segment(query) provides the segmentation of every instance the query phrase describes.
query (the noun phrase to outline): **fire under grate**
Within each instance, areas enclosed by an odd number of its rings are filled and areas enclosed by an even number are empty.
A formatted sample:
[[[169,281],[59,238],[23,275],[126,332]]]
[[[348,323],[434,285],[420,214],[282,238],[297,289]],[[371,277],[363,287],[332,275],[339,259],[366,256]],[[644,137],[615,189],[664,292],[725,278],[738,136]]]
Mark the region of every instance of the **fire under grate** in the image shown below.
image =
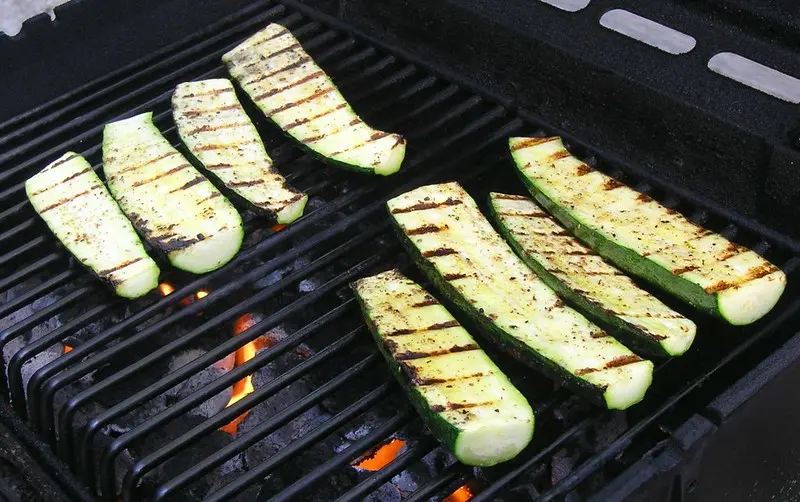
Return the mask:
[[[740,355],[788,338],[800,304],[791,288],[771,315],[751,328],[733,329],[664,300],[698,321],[699,336],[690,354],[660,364],[646,400],[626,413],[608,413],[591,406],[529,370],[494,352],[498,362],[533,405],[538,421],[533,444],[514,461],[494,468],[469,468],[458,463],[426,432],[373,346],[347,284],[355,278],[394,266],[420,280],[391,233],[383,204],[388,197],[426,183],[457,179],[481,202],[490,190],[524,193],[510,166],[504,141],[511,135],[564,134],[532,116],[452,83],[428,69],[352,33],[336,22],[290,2],[261,2],[194,39],[140,62],[111,82],[91,84],[24,117],[0,125],[0,269],[0,352],[3,364],[2,380],[13,407],[93,491],[107,500],[226,500],[335,500],[465,500],[558,498],[576,488],[600,486],[639,456],[669,438],[671,430],[704,405],[717,380],[729,381],[757,363]],[[388,179],[375,179],[330,168],[297,150],[255,110],[249,110],[274,160],[291,184],[311,196],[305,216],[287,228],[268,228],[260,218],[243,210],[247,238],[239,255],[225,268],[198,278],[166,268],[159,291],[134,302],[118,300],[91,279],[46,230],[25,200],[23,181],[63,151],[74,148],[99,168],[102,123],[149,109],[166,138],[178,143],[168,104],[171,89],[182,81],[226,76],[219,55],[270,21],[286,25],[331,76],[365,120],[383,130],[395,130],[410,138],[404,170]],[[712,229],[760,252],[787,271],[792,289],[800,246],[778,234],[602,155],[573,139],[571,149],[594,165]]]

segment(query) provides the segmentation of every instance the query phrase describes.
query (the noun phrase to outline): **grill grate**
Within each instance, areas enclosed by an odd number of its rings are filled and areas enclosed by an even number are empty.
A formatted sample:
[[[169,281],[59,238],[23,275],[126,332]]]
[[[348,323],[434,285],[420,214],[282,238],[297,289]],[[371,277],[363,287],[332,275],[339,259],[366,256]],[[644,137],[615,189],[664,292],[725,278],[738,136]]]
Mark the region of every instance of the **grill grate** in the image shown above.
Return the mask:
[[[262,486],[259,499],[289,500],[300,494],[352,500],[395,493],[414,501],[445,495],[476,476],[483,487],[475,500],[488,500],[509,488],[549,500],[567,493],[599,472],[634,444],[645,451],[668,436],[669,427],[697,411],[720,380],[765,339],[777,343],[790,334],[784,328],[800,309],[790,292],[765,322],[737,330],[700,318],[697,346],[684,357],[661,364],[647,400],[623,416],[625,426],[597,446],[586,448],[611,415],[590,407],[499,355],[499,359],[537,411],[537,430],[533,445],[517,460],[493,469],[470,469],[453,462],[428,435],[381,363],[346,285],[351,279],[395,264],[414,275],[391,234],[382,204],[388,197],[426,183],[458,178],[479,199],[490,189],[521,191],[508,167],[504,140],[511,134],[541,134],[541,119],[503,106],[429,73],[420,63],[393,54],[293,1],[260,3],[159,54],[1,126],[0,184],[0,287],[0,350],[6,370],[1,374],[13,406],[88,485],[110,500],[120,491],[123,501],[141,497],[226,499]],[[102,124],[107,121],[150,109],[168,140],[178,143],[169,110],[170,89],[183,80],[226,76],[219,55],[270,21],[285,24],[329,73],[366,120],[379,128],[401,132],[410,139],[407,166],[391,179],[372,179],[331,169],[296,150],[254,111],[249,109],[275,162],[292,184],[311,195],[306,215],[283,231],[272,232],[253,214],[244,213],[247,236],[243,250],[227,267],[199,278],[165,269],[163,279],[177,285],[171,295],[119,302],[94,282],[54,241],[25,201],[23,180],[66,149],[80,151],[99,169]],[[764,253],[795,279],[797,243],[610,158],[593,163],[698,221]],[[170,393],[242,347],[277,330],[287,333],[252,359],[176,398]],[[258,384],[253,393],[209,417],[191,413],[245,377],[273,369],[294,353],[294,362]],[[408,440],[407,447],[389,466],[372,473],[356,473],[350,464],[373,447],[396,434]],[[266,457],[250,453],[313,412],[322,417]],[[580,451],[575,468],[559,481],[535,467],[548,464],[563,450]],[[383,419],[346,442],[340,434],[375,415],[384,409]],[[259,321],[231,337],[236,320],[259,311]],[[402,493],[381,491],[387,484],[413,471]],[[247,412],[245,417],[235,438],[219,430]],[[200,456],[186,453],[213,437],[220,442]],[[262,420],[256,411],[277,401],[282,405]],[[590,151],[575,140],[572,150],[585,157]],[[210,294],[187,303],[201,288]],[[224,481],[202,485],[212,475]],[[299,395],[282,398],[293,387]],[[171,403],[154,406],[171,395]],[[304,467],[291,473],[286,465]]]

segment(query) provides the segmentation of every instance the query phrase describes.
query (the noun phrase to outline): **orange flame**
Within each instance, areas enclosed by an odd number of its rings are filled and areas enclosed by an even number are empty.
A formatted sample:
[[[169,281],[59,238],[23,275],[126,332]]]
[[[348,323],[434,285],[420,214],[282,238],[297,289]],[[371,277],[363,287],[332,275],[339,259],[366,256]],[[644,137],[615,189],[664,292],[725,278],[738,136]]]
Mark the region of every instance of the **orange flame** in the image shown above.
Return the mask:
[[[377,471],[389,464],[394,460],[405,445],[406,441],[394,438],[390,441],[383,444],[375,450],[362,457],[355,467],[370,471]]]
[[[68,345],[64,345],[64,354],[71,352],[73,349],[74,348]]]
[[[236,350],[234,367],[239,367],[254,357],[258,349],[267,345],[263,336],[257,339]],[[252,382],[252,376],[248,375],[234,384],[232,388],[232,395],[229,401],[226,405],[226,408],[231,406],[245,397],[255,391]],[[239,334],[248,329],[256,323],[253,314],[245,314],[237,318],[234,323],[233,330],[234,337]],[[219,429],[223,431],[235,436],[238,429],[238,425],[242,422],[249,412],[245,411],[244,413],[226,425]]]
[[[445,498],[444,498],[442,502],[465,502],[471,499],[474,495],[473,491],[469,483],[463,485],[457,489]]]
[[[287,225],[285,224],[277,224],[272,227],[272,230],[275,232],[279,232],[287,227]]]
[[[163,296],[167,296],[172,293],[173,293],[175,289],[170,283],[165,282],[160,284],[159,284],[158,288],[161,295]]]
[[[198,300],[208,296],[208,291],[201,289],[195,293],[195,295]]]

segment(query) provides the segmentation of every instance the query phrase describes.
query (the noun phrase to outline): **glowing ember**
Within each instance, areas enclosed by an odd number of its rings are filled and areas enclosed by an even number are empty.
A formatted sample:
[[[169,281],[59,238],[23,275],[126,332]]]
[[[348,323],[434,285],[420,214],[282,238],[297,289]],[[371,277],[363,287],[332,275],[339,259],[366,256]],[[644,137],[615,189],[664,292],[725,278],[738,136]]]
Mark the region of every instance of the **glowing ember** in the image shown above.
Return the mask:
[[[201,289],[202,290],[198,290],[195,295],[198,300],[208,296],[208,291]]]
[[[472,489],[468,483],[461,486],[448,496],[444,498],[442,502],[466,502],[472,498],[474,494]]]
[[[257,350],[268,345],[268,341],[264,336],[257,339],[236,350],[234,367],[238,367],[255,357]],[[245,397],[254,391],[252,383],[252,375],[248,376],[236,382],[232,388],[232,395],[226,406],[226,408],[231,406]],[[248,329],[256,323],[255,317],[251,314],[244,314],[234,321],[233,331],[234,337]],[[223,431],[235,436],[240,422],[248,415],[247,411],[226,425],[219,429]]]
[[[175,288],[169,283],[165,282],[160,284],[159,284],[158,288],[160,293],[162,296],[166,296],[174,292]]]
[[[73,349],[73,347],[66,345],[64,345],[64,354],[71,352]]]
[[[370,471],[377,471],[389,464],[395,459],[406,443],[406,441],[395,438],[390,441],[382,445],[372,452],[366,455],[359,460],[355,467]]]
[[[287,225],[285,224],[277,224],[272,227],[272,230],[275,232],[279,232],[287,227]]]

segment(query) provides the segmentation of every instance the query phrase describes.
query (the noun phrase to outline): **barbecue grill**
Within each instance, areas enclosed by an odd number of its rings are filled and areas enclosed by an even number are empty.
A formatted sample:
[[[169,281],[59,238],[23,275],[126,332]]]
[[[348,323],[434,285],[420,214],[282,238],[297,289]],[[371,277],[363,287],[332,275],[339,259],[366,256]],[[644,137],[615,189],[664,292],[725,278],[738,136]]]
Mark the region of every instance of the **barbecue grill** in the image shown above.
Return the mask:
[[[0,351],[4,368],[0,383],[10,408],[0,414],[33,466],[28,470],[41,500],[56,492],[68,499],[126,500],[468,500],[615,500],[633,496],[646,500],[678,500],[705,489],[700,471],[714,470],[726,457],[713,442],[743,403],[800,357],[793,329],[800,310],[796,286],[800,243],[792,238],[793,186],[786,168],[797,155],[785,133],[795,116],[733,127],[734,113],[691,124],[703,111],[680,117],[687,127],[666,152],[656,153],[659,135],[648,137],[695,104],[688,97],[677,111],[670,107],[676,97],[641,88],[640,74],[597,78],[602,91],[639,89],[632,98],[660,97],[646,105],[664,115],[663,121],[638,131],[629,122],[633,106],[608,111],[608,127],[556,109],[572,91],[594,107],[603,96],[582,77],[558,93],[554,88],[510,89],[523,80],[503,78],[487,52],[468,55],[480,34],[495,33],[504,22],[479,21],[475,4],[457,10],[455,1],[420,8],[420,2],[343,3],[340,17],[331,16],[328,1],[318,9],[293,0],[258,1],[163,49],[0,123]],[[757,251],[787,272],[789,289],[771,314],[754,325],[737,329],[695,314],[670,299],[663,300],[698,321],[698,337],[692,349],[682,357],[658,363],[653,385],[642,403],[625,412],[602,411],[502,355],[491,353],[532,405],[538,419],[533,443],[513,461],[490,468],[471,468],[458,463],[427,432],[380,359],[348,287],[350,280],[395,266],[427,286],[393,237],[384,205],[388,198],[426,183],[457,180],[480,202],[489,191],[525,193],[509,165],[506,140],[510,135],[562,135],[575,155],[705,226]],[[285,25],[329,74],[366,121],[381,129],[399,131],[409,139],[406,165],[394,176],[379,180],[328,167],[297,149],[254,109],[248,110],[280,172],[310,197],[305,216],[286,228],[270,227],[257,215],[243,211],[246,235],[242,251],[223,269],[196,277],[165,266],[158,291],[136,301],[122,301],[89,276],[54,239],[26,201],[23,181],[68,149],[81,153],[98,169],[103,123],[152,109],[156,125],[174,145],[179,143],[168,106],[173,87],[183,81],[227,76],[219,56],[271,21]],[[789,104],[732,81],[723,83],[727,98],[740,92],[771,113],[785,113]],[[716,140],[719,148],[686,158],[686,169],[663,170],[689,146],[702,148]],[[723,182],[712,168],[689,169],[710,159],[732,168]],[[559,54],[576,75],[586,63],[571,50]],[[526,82],[553,86],[570,78],[544,73]],[[524,44],[524,39],[498,35],[497,53]],[[764,175],[764,152],[752,145],[760,133],[773,161]],[[541,4],[545,22],[573,14]],[[0,483],[0,495],[12,500],[20,488]],[[774,43],[783,50],[796,41],[779,36]],[[637,44],[609,31],[616,44]],[[476,39],[457,46],[474,26]],[[715,466],[702,463],[706,444]],[[745,137],[746,147],[724,150]],[[458,60],[441,63],[447,51]],[[588,22],[577,16],[573,30]],[[440,29],[437,40],[423,32]],[[442,6],[454,14],[450,26]],[[764,201],[781,202],[770,211]]]

